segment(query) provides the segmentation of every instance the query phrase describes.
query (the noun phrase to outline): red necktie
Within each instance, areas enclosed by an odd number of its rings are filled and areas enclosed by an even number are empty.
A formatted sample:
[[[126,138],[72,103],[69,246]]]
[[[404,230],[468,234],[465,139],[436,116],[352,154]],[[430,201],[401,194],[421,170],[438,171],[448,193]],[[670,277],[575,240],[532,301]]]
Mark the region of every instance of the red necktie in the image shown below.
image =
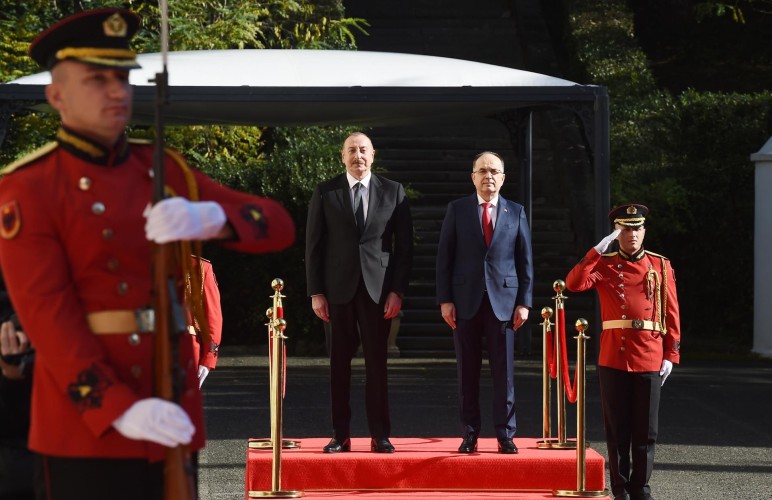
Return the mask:
[[[486,202],[487,203],[482,203],[483,210],[482,215],[482,225],[483,233],[486,244],[486,246],[490,246],[494,229],[491,217],[489,211],[491,204]]]

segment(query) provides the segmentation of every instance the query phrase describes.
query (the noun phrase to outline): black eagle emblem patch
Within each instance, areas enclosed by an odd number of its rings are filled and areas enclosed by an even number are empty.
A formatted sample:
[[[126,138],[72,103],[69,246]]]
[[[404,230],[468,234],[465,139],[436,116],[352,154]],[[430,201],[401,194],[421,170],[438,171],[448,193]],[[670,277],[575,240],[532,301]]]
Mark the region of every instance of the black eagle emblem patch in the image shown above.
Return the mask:
[[[76,381],[69,384],[68,389],[68,394],[70,398],[76,405],[80,414],[86,410],[91,409],[101,408],[104,390],[113,384],[111,380],[103,373],[101,369],[94,364],[90,368],[82,371],[78,375]]]

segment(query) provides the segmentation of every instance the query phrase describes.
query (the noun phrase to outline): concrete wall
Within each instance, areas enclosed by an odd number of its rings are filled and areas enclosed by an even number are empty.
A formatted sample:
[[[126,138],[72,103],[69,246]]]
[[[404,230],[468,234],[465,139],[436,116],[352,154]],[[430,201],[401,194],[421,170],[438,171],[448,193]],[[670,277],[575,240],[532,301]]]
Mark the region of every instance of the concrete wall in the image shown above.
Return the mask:
[[[755,206],[754,239],[754,333],[753,352],[772,358],[772,136],[757,153],[751,155],[750,159],[755,163]]]

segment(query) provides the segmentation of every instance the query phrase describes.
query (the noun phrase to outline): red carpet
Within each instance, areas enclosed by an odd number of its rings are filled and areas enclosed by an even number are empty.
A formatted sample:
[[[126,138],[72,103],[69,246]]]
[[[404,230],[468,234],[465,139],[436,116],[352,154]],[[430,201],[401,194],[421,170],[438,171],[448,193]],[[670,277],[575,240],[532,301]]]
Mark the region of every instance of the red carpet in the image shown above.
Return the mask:
[[[438,499],[443,498],[499,498],[522,499],[554,498],[551,492],[555,489],[572,490],[576,488],[576,450],[538,450],[535,438],[514,438],[520,452],[516,455],[497,454],[497,444],[494,438],[480,438],[477,453],[469,455],[457,454],[460,438],[391,438],[396,450],[395,454],[378,454],[369,452],[369,438],[353,438],[351,453],[325,454],[321,451],[329,438],[300,438],[300,448],[282,450],[282,490],[301,490],[307,498],[341,498],[345,497],[380,498]],[[248,449],[245,480],[246,491],[271,491],[272,455],[270,450]],[[604,458],[589,448],[586,454],[585,490],[603,490],[605,486]]]

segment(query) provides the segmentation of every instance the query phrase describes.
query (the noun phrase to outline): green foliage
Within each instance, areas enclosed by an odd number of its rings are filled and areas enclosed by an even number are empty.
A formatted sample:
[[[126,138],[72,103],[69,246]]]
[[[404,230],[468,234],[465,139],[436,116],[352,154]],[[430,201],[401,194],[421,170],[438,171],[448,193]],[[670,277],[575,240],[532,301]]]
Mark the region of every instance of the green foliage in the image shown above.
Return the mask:
[[[236,2],[225,0],[187,1],[179,0],[169,2],[170,46],[171,50],[265,49],[355,49],[355,32],[366,33],[364,29],[367,24],[363,19],[343,18],[343,8],[340,0],[324,0],[313,2],[290,0],[273,0],[263,1],[247,0]],[[142,5],[138,12],[145,11],[144,17],[149,20],[135,44],[141,52],[159,52],[160,15],[157,6],[142,1]]]
[[[702,19],[714,16],[721,17],[731,13],[732,21],[745,24],[744,16],[741,8],[734,5],[730,5],[723,2],[712,1],[701,2],[694,6],[696,17],[701,20]]]
[[[650,70],[646,55],[633,38],[633,16],[624,0],[574,0],[566,2],[572,43],[587,81],[609,87],[611,111],[612,204],[641,201],[653,209],[649,219],[646,247],[671,257],[677,273],[685,345],[695,342],[693,338],[722,336],[746,348],[751,344],[753,261],[752,245],[744,244],[753,240],[753,167],[748,156],[765,143],[772,128],[772,94],[768,92],[753,94],[699,92],[692,89],[675,96],[659,88]],[[722,311],[720,324],[704,313],[708,310]]]

